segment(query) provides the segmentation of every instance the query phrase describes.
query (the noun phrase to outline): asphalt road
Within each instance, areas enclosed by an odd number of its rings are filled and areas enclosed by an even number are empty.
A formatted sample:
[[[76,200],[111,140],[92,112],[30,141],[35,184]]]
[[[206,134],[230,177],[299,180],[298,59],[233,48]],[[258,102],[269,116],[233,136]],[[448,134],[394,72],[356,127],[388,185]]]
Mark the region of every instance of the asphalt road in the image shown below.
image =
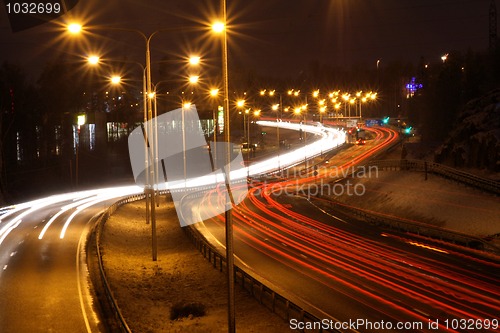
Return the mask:
[[[93,217],[124,196],[141,193],[143,189],[137,186],[128,186],[69,193],[53,196],[9,207],[0,208],[0,333],[39,332],[105,332],[94,305],[85,257],[84,246]],[[276,167],[270,163],[270,168]]]
[[[235,254],[249,267],[271,282],[315,307],[327,317],[342,321],[365,319],[373,323],[389,322],[422,323],[424,331],[437,331],[426,327],[439,319],[439,330],[463,324],[459,320],[476,320],[473,324],[477,329],[479,320],[497,320],[500,312],[500,262],[498,257],[488,257],[472,250],[440,243],[416,236],[382,231],[332,211],[328,207],[316,208],[322,203],[286,193],[278,196],[280,190],[317,186],[321,180],[331,176],[332,168],[341,173],[358,162],[377,153],[395,137],[389,130],[374,130],[372,138],[366,146],[354,146],[327,160],[318,158],[312,164],[321,163],[319,168],[295,166],[295,179],[287,178],[276,184],[253,183],[249,195],[235,210]],[[82,247],[93,216],[121,197],[141,190],[135,187],[65,194],[0,210],[0,332],[101,332],[102,328],[93,304]],[[224,244],[224,220],[218,215],[204,223],[219,244]],[[219,191],[210,191],[199,200],[199,206],[208,211],[222,204],[225,196]],[[356,327],[361,332],[372,331],[364,327]],[[458,327],[455,331],[471,331]]]
[[[462,247],[438,242],[414,235],[394,232],[386,232],[361,221],[339,214],[320,201],[314,199],[308,200],[292,194],[294,190],[320,183],[321,178],[329,173],[326,168],[318,168],[319,175],[313,178],[310,172],[292,180],[288,179],[278,183],[258,183],[250,190],[250,194],[233,212],[235,219],[235,255],[252,270],[289,293],[316,307],[319,313],[342,322],[366,320],[353,328],[361,332],[376,331],[390,331],[400,325],[407,325],[408,331],[485,331],[484,327],[491,322],[498,322],[500,310],[500,258]],[[360,161],[376,153],[391,137],[391,133],[379,133],[365,146],[356,146],[329,160],[329,165],[347,168],[353,165],[353,161]],[[215,236],[219,244],[224,244],[224,220],[222,216],[205,221],[206,231]],[[202,210],[222,204],[221,196],[214,193],[207,193],[201,203]]]
[[[104,332],[94,305],[89,282],[84,249],[85,242],[93,217],[117,200],[114,190],[103,189],[89,192],[77,192],[49,197],[3,210],[0,227],[0,333],[36,332]],[[121,193],[126,194],[129,189],[124,189]]]

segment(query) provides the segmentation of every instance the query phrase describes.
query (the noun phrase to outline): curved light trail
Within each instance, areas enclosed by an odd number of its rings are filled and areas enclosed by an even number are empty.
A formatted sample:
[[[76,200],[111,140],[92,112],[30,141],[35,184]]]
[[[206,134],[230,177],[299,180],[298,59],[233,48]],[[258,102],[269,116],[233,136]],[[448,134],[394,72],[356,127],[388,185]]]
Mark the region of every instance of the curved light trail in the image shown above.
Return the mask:
[[[85,236],[90,230],[89,221],[118,199],[127,196],[143,193],[143,188],[139,186],[122,186],[61,194],[0,208],[0,268],[0,317],[0,332],[100,332],[100,323],[89,288],[86,263],[80,259]],[[245,169],[230,174],[233,179],[246,179],[248,172],[264,173],[275,168],[275,162],[263,160],[251,166],[251,170]],[[331,140],[342,137],[342,132],[325,130],[317,132],[319,141]],[[214,177],[205,177],[205,179],[187,180],[188,186],[202,187],[204,183],[213,185],[216,181]],[[301,160],[303,155],[284,159],[292,163]],[[179,186],[166,187],[172,190],[186,185],[183,181]],[[298,129],[300,125],[290,125]],[[311,141],[310,148],[315,144]],[[334,143],[340,144],[341,140]]]
[[[298,296],[341,321],[357,318],[367,318],[373,321],[385,320],[391,322],[422,323],[422,331],[429,330],[429,323],[438,321],[439,331],[468,331],[448,325],[452,321],[459,322],[463,320],[480,323],[486,320],[497,320],[500,312],[500,257],[481,253],[470,249],[438,242],[416,235],[394,232],[380,232],[377,228],[341,215],[325,214],[303,199],[292,197],[293,190],[289,190],[283,195],[283,188],[289,187],[296,190],[301,184],[316,185],[330,172],[325,168],[316,175],[303,174],[299,179],[285,179],[279,183],[263,184],[254,184],[246,200],[234,209],[236,254],[263,277]],[[346,160],[337,159],[335,165],[343,171],[376,153],[385,146],[394,142],[397,134],[387,128],[372,128],[375,143],[353,158],[349,156]],[[201,204],[206,208],[222,204],[224,188],[220,188],[220,193],[206,193]],[[220,216],[204,223],[209,231],[220,238],[224,225],[224,218]],[[339,308],[332,303],[332,299],[344,305]]]
[[[354,146],[346,152],[322,160],[316,175],[313,168],[301,169],[294,179],[284,178],[278,183],[252,183],[248,197],[234,209],[236,254],[247,265],[262,276],[317,307],[337,320],[364,318],[374,321],[378,320],[427,323],[438,319],[440,331],[456,331],[445,325],[445,319],[494,319],[500,312],[500,274],[500,260],[495,256],[486,257],[476,251],[430,240],[420,236],[394,232],[381,232],[375,228],[345,216],[315,208],[322,204],[320,200],[308,201],[291,194],[298,190],[331,184],[331,175],[351,175],[356,165],[382,151],[397,140],[397,133],[387,128],[371,128],[373,139],[365,146]],[[14,306],[6,307],[0,302],[0,328],[7,332],[16,330],[27,331],[48,331],[50,325],[29,326],[22,318],[10,321],[19,314],[13,310],[18,302],[26,306],[25,292],[14,285],[21,275],[23,289],[29,288],[34,281],[46,281],[48,295],[44,297],[40,285],[37,291],[31,290],[28,295],[41,294],[32,301],[31,317],[44,318],[39,305],[56,298],[62,312],[71,311],[75,317],[71,324],[63,315],[57,325],[64,331],[96,331],[97,323],[87,322],[90,300],[84,300],[81,282],[73,292],[80,295],[78,303],[66,304],[70,286],[62,288],[60,275],[69,270],[76,271],[74,256],[81,238],[72,236],[85,232],[89,219],[118,198],[144,192],[138,185],[61,194],[0,209],[0,268],[0,294]],[[256,163],[230,176],[235,178],[275,171],[277,165],[293,165],[303,161],[305,156],[317,155],[342,143],[345,138],[343,132],[319,126],[280,123],[280,127],[314,132],[319,139],[290,153],[293,159],[281,154],[279,164],[275,157]],[[223,205],[226,196],[224,186],[218,186],[200,198],[203,208],[217,211],[217,205]],[[224,243],[224,220],[221,215],[204,222],[206,227],[220,243]],[[54,277],[49,277],[43,268],[47,261],[60,263]],[[33,240],[29,235],[38,226],[42,227]],[[59,319],[56,308],[51,309],[53,320]],[[85,314],[78,321],[75,307]],[[191,184],[202,185],[201,179],[187,181]],[[216,180],[211,175],[205,182],[213,184]],[[278,195],[284,188],[288,189],[287,195]],[[277,124],[262,122],[263,127]],[[80,273],[73,273],[72,277],[80,277]],[[66,235],[71,228],[71,238]],[[57,233],[51,232],[56,227]]]

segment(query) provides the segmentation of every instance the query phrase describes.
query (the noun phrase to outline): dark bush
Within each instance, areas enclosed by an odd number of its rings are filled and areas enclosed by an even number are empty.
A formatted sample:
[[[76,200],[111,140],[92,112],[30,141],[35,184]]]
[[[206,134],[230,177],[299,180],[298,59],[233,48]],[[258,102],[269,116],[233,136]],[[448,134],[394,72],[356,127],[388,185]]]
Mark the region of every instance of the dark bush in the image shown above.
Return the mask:
[[[172,306],[170,313],[170,319],[175,320],[180,318],[192,316],[193,317],[203,317],[206,313],[206,308],[204,304],[200,303],[192,302],[193,303],[178,302]]]

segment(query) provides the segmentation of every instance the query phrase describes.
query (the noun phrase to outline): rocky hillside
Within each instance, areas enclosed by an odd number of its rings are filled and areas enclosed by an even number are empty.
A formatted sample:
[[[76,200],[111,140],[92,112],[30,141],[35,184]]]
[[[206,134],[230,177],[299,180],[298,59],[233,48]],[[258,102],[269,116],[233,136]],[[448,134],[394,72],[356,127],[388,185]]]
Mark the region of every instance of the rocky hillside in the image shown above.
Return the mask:
[[[455,167],[463,167],[483,169],[493,172],[500,172],[500,89],[497,89],[480,98],[470,101],[459,115],[455,125],[449,136],[441,147],[437,151],[435,156],[436,162],[441,163],[448,164]]]

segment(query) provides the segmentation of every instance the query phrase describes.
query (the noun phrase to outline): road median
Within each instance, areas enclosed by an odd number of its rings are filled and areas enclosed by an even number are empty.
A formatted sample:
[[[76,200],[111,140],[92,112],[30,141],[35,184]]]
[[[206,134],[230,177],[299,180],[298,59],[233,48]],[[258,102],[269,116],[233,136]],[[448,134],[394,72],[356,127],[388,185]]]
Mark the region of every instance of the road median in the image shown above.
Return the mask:
[[[101,237],[101,252],[106,276],[115,299],[125,320],[132,332],[218,332],[227,330],[227,290],[225,276],[211,266],[196,250],[186,236],[179,224],[173,203],[162,198],[158,212],[158,262],[151,261],[150,225],[145,224],[144,201],[130,202],[117,209],[105,223]],[[287,323],[263,307],[244,290],[238,289],[236,295],[236,320],[238,332],[283,332],[289,330]],[[176,313],[180,314],[177,319],[170,316]]]

